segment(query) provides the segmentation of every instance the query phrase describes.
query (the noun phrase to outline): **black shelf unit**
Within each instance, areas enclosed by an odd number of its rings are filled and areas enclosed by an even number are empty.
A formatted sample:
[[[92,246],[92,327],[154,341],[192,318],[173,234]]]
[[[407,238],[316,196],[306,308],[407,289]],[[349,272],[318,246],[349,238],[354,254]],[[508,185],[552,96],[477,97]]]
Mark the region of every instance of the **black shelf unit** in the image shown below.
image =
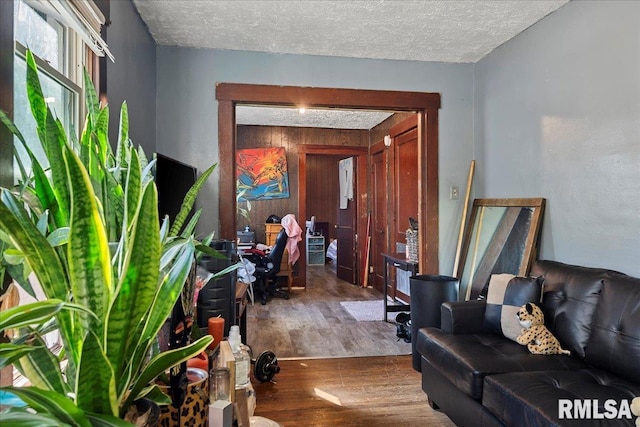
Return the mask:
[[[235,322],[236,317],[235,308],[235,299],[237,276],[236,270],[222,276],[210,279],[200,291],[197,303],[197,323],[200,328],[207,328],[209,318],[221,316],[225,321],[224,335],[228,337],[230,328]],[[237,255],[236,244],[234,241],[222,240],[217,240],[212,242],[210,246],[221,254],[224,258],[220,258],[204,255],[199,264],[208,271],[214,273],[221,271],[237,262]]]

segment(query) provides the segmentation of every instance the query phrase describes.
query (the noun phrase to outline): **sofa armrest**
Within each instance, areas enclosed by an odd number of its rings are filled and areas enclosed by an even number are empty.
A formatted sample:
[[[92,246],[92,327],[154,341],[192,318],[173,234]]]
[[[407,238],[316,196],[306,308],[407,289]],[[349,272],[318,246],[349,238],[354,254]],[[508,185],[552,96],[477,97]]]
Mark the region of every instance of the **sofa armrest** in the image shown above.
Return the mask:
[[[466,334],[479,333],[483,331],[483,326],[484,314],[486,305],[486,301],[479,301],[473,300],[471,301],[458,301],[446,302],[441,305],[441,328],[443,332],[450,334]]]

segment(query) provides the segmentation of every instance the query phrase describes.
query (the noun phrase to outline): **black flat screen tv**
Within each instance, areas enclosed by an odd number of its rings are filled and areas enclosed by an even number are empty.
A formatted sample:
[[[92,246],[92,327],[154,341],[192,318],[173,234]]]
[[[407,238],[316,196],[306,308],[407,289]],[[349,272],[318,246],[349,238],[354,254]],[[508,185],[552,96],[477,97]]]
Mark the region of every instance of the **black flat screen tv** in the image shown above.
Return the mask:
[[[172,224],[180,209],[183,200],[187,192],[195,182],[197,177],[197,169],[194,167],[159,153],[156,153],[155,178],[158,191],[158,210],[161,222],[167,214]]]

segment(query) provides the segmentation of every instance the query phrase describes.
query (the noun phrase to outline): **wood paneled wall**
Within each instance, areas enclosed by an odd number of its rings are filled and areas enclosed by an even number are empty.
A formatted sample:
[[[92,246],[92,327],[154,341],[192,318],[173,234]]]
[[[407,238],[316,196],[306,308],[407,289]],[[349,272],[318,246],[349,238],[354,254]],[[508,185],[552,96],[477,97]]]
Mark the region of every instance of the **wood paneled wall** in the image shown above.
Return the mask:
[[[397,112],[375,127],[371,129],[370,133],[371,141],[371,145],[372,145],[383,140],[384,136],[389,134],[390,129],[398,124],[411,117],[415,115],[415,113],[405,112]]]
[[[245,225],[249,225],[256,234],[256,238],[259,242],[264,241],[265,233],[264,221],[272,214],[282,217],[289,213],[293,213],[303,229],[305,218],[299,218],[298,209],[298,146],[305,145],[360,146],[367,147],[369,139],[368,130],[353,130],[265,126],[254,126],[238,125],[237,130],[237,149],[268,147],[284,147],[287,154],[287,163],[290,192],[290,197],[286,199],[251,201],[251,209],[248,220],[238,214],[237,221],[238,229],[242,229]],[[320,178],[316,179],[314,185],[308,187],[308,192],[317,191],[324,183],[326,178],[324,174],[320,174]],[[314,213],[319,221],[324,221],[318,214]],[[328,149],[326,155],[332,155]],[[311,212],[308,208],[307,212]]]
[[[334,225],[337,223],[337,207],[339,191],[339,179],[338,162],[342,158],[338,156],[318,155],[309,155],[307,158],[307,202],[306,208],[307,216],[315,215],[318,222],[328,222],[328,234],[327,239],[336,239],[336,234]]]

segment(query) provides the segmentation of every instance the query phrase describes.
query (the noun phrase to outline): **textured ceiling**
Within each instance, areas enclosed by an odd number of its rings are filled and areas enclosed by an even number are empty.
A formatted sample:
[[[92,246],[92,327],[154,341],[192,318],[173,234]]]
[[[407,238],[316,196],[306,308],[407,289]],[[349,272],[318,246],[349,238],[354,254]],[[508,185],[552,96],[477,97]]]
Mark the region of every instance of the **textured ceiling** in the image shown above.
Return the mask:
[[[228,1],[184,0],[133,0],[157,44],[164,45],[299,54],[462,63],[474,62],[564,4],[569,0],[510,1],[506,0],[488,1],[479,0],[409,1],[376,0],[346,1]]]
[[[330,109],[308,109],[302,114],[298,109],[245,106],[236,106],[236,123],[240,125],[256,125],[333,128],[338,129],[371,129],[393,114],[388,112],[360,111],[353,111]]]
[[[457,63],[474,63],[494,49],[568,2],[570,0],[493,0],[432,0],[410,1],[385,0],[333,1],[307,0],[247,1],[179,0],[132,0],[158,45],[252,51],[286,54],[294,54]]]

